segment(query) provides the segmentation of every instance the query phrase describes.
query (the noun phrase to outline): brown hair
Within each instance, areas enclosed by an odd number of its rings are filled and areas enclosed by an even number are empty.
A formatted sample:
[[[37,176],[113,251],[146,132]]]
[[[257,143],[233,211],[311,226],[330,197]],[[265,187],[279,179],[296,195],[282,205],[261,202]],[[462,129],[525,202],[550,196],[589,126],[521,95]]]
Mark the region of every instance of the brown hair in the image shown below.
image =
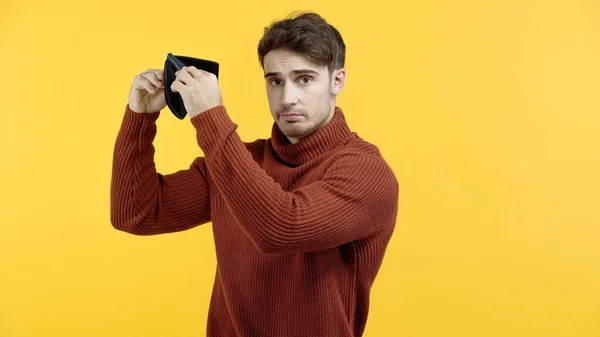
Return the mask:
[[[338,30],[324,20],[320,15],[310,12],[305,12],[301,13],[295,12],[290,15],[285,19],[273,22],[270,26],[264,28],[264,34],[258,45],[258,55],[261,66],[264,68],[264,58],[267,53],[275,49],[287,49],[297,53],[302,54],[314,62],[321,65],[327,65],[330,74],[336,69],[344,67],[345,59],[345,44]]]

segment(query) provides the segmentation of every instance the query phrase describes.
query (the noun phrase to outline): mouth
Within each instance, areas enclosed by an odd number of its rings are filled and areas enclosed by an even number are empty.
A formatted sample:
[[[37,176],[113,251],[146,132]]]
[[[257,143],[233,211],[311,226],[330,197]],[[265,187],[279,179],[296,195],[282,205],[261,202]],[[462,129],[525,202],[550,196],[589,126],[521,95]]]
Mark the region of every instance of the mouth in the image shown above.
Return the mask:
[[[295,121],[299,120],[304,117],[300,114],[292,113],[286,113],[279,115],[286,121]]]

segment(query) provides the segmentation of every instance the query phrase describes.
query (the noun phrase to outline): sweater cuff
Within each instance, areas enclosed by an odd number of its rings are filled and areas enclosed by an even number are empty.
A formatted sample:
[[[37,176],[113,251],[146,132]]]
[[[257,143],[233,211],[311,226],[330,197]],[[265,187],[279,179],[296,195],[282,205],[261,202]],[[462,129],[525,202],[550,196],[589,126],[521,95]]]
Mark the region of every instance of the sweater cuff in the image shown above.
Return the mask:
[[[225,107],[221,105],[205,111],[197,115],[190,119],[191,122],[196,129],[197,135],[197,142],[203,151],[207,156],[214,148],[214,147],[226,139],[231,132],[235,131],[238,125],[233,122],[230,118]]]
[[[152,113],[138,113],[134,111],[127,105],[122,118],[122,123],[120,129],[121,136],[131,139],[134,139],[143,143],[152,142],[153,138],[155,134],[156,122],[159,116],[160,112]],[[149,130],[152,132],[145,132]]]
[[[125,115],[125,119],[130,122],[139,123],[137,124],[144,122],[148,123],[152,123],[156,121],[160,115],[160,111],[159,111],[152,113],[138,113],[134,111],[130,108],[129,104],[127,104],[126,107]]]

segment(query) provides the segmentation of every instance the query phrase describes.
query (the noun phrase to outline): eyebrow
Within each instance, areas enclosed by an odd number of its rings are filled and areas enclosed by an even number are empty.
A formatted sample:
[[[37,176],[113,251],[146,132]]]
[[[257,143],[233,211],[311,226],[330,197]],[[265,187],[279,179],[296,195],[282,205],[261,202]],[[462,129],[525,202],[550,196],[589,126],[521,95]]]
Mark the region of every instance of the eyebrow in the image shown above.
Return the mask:
[[[292,70],[293,73],[298,74],[311,74],[318,75],[320,74],[316,71],[311,69],[299,69],[297,70]],[[279,72],[269,72],[264,75],[265,78],[275,76],[281,76],[281,73]]]

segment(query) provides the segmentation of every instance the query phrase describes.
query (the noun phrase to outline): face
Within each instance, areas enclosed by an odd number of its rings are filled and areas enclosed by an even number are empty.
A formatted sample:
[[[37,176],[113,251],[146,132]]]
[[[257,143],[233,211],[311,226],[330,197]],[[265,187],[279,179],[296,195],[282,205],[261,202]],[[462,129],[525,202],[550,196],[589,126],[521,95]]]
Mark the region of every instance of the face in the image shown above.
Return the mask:
[[[327,124],[333,116],[335,109],[335,98],[342,88],[345,80],[345,72],[343,68],[335,70],[330,77],[327,65],[317,65],[303,55],[287,50],[278,49],[269,52],[264,58],[264,65],[266,88],[270,109],[275,121],[282,132],[289,139],[291,143],[295,143]]]

